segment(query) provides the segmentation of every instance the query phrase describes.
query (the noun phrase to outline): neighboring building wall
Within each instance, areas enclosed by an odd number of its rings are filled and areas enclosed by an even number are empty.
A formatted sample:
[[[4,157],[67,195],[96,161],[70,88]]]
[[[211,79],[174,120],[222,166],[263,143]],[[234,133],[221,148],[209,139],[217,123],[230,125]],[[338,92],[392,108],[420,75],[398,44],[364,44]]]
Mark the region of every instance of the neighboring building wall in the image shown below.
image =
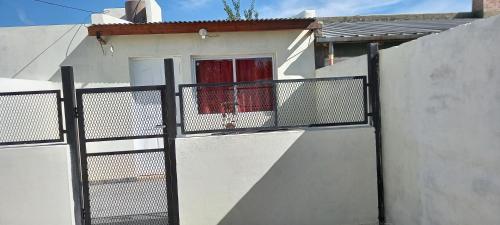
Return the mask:
[[[58,74],[59,66],[63,61],[87,35],[86,27],[82,24],[74,25],[31,26],[27,27],[6,27],[0,28],[0,55],[2,56],[0,62],[0,78],[8,78],[38,80],[42,80],[46,81],[52,78],[54,74]]]
[[[481,17],[488,17],[500,14],[500,1],[496,0],[473,0],[472,3],[472,10],[475,15]]]
[[[383,150],[384,156],[384,180],[386,211],[389,222],[395,225],[476,224],[498,224],[500,207],[500,163],[500,132],[497,115],[500,110],[500,67],[499,60],[500,15],[455,28],[437,35],[427,36],[391,49],[380,51],[380,65]]]
[[[331,66],[324,67],[316,70],[316,77],[318,78],[329,77],[333,77],[352,76],[367,75],[367,58],[366,54],[361,56],[355,57],[349,60],[342,61]]]
[[[5,225],[30,225],[34,224],[47,225],[70,225],[74,223],[70,175],[69,174],[69,158],[68,154],[69,150],[66,145],[47,145],[43,146],[22,146],[0,147],[0,224]]]
[[[368,42],[364,43],[358,43],[355,42],[351,43],[334,43],[334,64],[340,63],[344,61],[349,60],[356,57],[367,54],[368,48]],[[329,51],[327,41],[322,43],[315,43],[315,50],[316,54],[315,56],[316,64],[316,68],[319,69],[328,66],[328,55]],[[412,40],[410,39],[406,40],[400,41],[391,41],[379,42],[379,48],[384,49],[393,47]]]
[[[342,225],[377,224],[377,197],[374,140],[373,129],[369,127],[353,128],[321,129],[232,135],[183,138],[177,140],[177,162],[181,225],[235,225],[242,224],[283,225]]]
[[[75,71],[75,78],[77,82],[129,82],[129,58],[164,58],[179,57],[180,74],[175,78],[178,84],[194,82],[193,63],[193,58],[202,56],[221,57],[247,55],[268,55],[274,57],[275,71],[275,79],[309,78],[314,77],[314,37],[312,31],[302,30],[288,30],[284,31],[211,33],[204,41],[198,34],[139,35],[105,37],[109,44],[103,46],[104,53],[95,37],[87,37],[81,45],[64,61],[64,65],[73,66]],[[112,45],[114,52],[109,51]],[[61,78],[53,78],[56,80]]]

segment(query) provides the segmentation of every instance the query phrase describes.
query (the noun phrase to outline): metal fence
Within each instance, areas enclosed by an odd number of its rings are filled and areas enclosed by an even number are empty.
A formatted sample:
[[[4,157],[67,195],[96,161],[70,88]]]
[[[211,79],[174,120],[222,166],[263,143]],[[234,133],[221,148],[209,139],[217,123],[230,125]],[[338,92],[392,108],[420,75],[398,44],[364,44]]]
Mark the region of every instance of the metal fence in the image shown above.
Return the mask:
[[[252,82],[247,82],[179,85],[181,131],[185,134],[254,131],[316,126],[337,126],[363,124],[368,123],[367,102],[367,83],[365,75],[349,77],[284,80],[271,80]],[[0,145],[43,143],[64,141],[64,134],[60,91],[56,90],[43,91],[0,93]],[[93,118],[97,121],[86,120],[87,133],[85,134],[87,141],[101,141],[101,139],[121,139],[136,136],[137,132],[148,133],[148,137],[159,137],[162,124],[154,118],[145,118],[146,111],[160,111],[160,91],[153,95],[149,92],[163,88],[158,86],[150,90],[137,90],[133,93],[125,91],[116,93],[96,92],[92,99],[81,99],[88,104],[102,105],[86,112],[88,118]],[[111,95],[122,95],[122,101],[128,101],[136,105],[124,114],[118,114],[120,102],[106,101],[107,98],[117,98]],[[103,138],[93,133],[113,129],[115,133]]]
[[[86,129],[80,132],[87,142],[105,141],[140,138],[145,138],[162,137],[163,134],[162,109],[161,99],[164,94],[165,86],[143,86],[141,87],[96,88],[92,89],[77,89],[77,101],[80,103],[78,111],[83,116],[79,118],[85,123],[81,125]]]
[[[89,224],[133,224],[156,225],[164,225],[168,224],[168,209],[167,184],[165,168],[165,153],[163,149],[153,149],[149,150],[127,151],[107,153],[89,153],[87,157],[88,164],[89,184],[89,200],[91,215],[91,220]]]
[[[13,92],[0,93],[0,145],[29,144],[39,143],[58,142],[64,141],[64,136],[61,103],[61,95],[59,90],[49,90],[45,91]]]
[[[365,76],[287,80],[271,80],[252,82],[220,83],[179,85],[181,128],[182,133],[186,134],[249,131],[282,129],[297,127],[324,126],[337,126],[363,124],[368,123],[367,102],[367,84]]]
[[[148,149],[149,138],[166,138],[166,86],[143,86],[141,87],[128,87],[77,89],[76,96],[79,128],[80,156],[81,160],[83,197],[85,211],[84,216],[86,225],[102,224],[139,224],[150,225],[171,224],[169,214],[172,203],[172,173],[170,169],[171,157],[168,150],[168,146],[157,143],[159,149]],[[118,140],[134,140],[128,145],[118,146],[127,148],[116,151],[109,149],[94,148],[89,151],[88,142],[109,142]]]

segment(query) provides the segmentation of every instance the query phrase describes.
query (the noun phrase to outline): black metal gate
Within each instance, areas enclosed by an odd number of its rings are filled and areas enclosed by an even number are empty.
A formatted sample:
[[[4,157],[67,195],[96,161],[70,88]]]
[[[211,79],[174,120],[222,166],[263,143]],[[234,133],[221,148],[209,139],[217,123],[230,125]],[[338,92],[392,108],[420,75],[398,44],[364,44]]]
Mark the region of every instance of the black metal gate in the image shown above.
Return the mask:
[[[144,86],[139,87],[104,88],[90,89],[77,89],[76,93],[82,174],[84,219],[86,225],[104,224],[109,225],[126,225],[130,224],[151,225],[158,225],[175,224],[175,216],[168,214],[172,210],[176,210],[176,199],[172,176],[175,172],[172,165],[175,160],[175,156],[169,147],[167,118],[168,110],[166,86]]]

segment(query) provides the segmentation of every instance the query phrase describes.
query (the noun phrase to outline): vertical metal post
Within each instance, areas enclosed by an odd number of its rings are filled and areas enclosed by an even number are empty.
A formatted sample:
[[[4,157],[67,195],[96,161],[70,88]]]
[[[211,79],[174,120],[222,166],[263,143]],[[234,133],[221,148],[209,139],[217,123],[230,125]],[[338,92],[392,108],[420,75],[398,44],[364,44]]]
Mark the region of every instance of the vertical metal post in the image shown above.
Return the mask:
[[[76,92],[77,106],[76,110],[78,121],[78,130],[79,144],[81,168],[82,190],[83,202],[83,219],[85,225],[91,225],[91,217],[90,200],[90,196],[88,174],[88,170],[87,153],[86,144],[87,140],[86,139],[84,125],[85,123],[84,118],[83,93],[81,92]]]
[[[364,114],[364,123],[367,124],[368,124],[368,119],[369,115],[368,110],[368,95],[367,91],[368,87],[367,78],[365,77],[363,77],[363,96]]]
[[[273,104],[274,122],[274,126],[277,128],[279,126],[278,113],[278,87],[278,83],[274,81],[272,82],[273,100]]]
[[[334,61],[334,46],[333,42],[329,42],[328,45],[328,65],[333,65]]]
[[[72,183],[75,221],[75,225],[83,225],[82,193],[80,161],[80,157],[78,141],[77,117],[75,112],[76,106],[74,80],[73,69],[70,65],[61,67],[62,83],[63,96],[66,133],[66,139],[70,148],[70,152]]]
[[[181,85],[180,84],[178,89],[179,93],[179,99],[180,107],[179,105],[180,118],[181,122],[180,120],[181,133],[185,133],[185,125],[184,118],[185,120],[184,111],[184,100],[183,91],[184,87]]]
[[[372,112],[372,122],[375,129],[376,156],[377,178],[378,200],[378,204],[379,224],[385,224],[385,215],[384,194],[383,177],[382,144],[381,121],[380,97],[379,94],[379,58],[378,43],[370,43],[368,47],[368,73],[370,96],[370,100]]]
[[[174,225],[179,225],[178,195],[177,188],[176,156],[175,140],[177,135],[176,106],[175,81],[174,72],[174,66],[173,59],[164,59],[165,79],[166,88],[162,96],[162,114],[163,122],[167,124],[164,127],[164,134],[163,138],[166,149],[165,158],[167,166],[167,175],[166,175],[168,187],[168,206],[169,224]]]

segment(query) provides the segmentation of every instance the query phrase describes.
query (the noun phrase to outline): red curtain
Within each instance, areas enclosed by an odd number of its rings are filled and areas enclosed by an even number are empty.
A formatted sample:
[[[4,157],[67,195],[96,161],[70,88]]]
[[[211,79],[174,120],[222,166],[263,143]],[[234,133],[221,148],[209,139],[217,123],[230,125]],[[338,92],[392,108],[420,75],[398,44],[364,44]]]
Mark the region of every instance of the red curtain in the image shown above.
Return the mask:
[[[238,108],[240,112],[269,111],[273,110],[273,101],[272,84],[257,84],[255,85],[240,85],[237,89]],[[273,68],[271,58],[253,58],[249,59],[236,59],[236,76],[238,82],[268,80],[272,80]]]
[[[197,91],[198,97],[198,110],[200,114],[217,113],[224,113],[222,112],[231,113],[233,110],[232,104],[234,101],[234,91],[232,86],[228,86],[226,87],[199,87]],[[200,60],[196,62],[196,75],[197,83],[203,84],[204,83],[222,83],[233,82],[233,73],[232,60]]]

